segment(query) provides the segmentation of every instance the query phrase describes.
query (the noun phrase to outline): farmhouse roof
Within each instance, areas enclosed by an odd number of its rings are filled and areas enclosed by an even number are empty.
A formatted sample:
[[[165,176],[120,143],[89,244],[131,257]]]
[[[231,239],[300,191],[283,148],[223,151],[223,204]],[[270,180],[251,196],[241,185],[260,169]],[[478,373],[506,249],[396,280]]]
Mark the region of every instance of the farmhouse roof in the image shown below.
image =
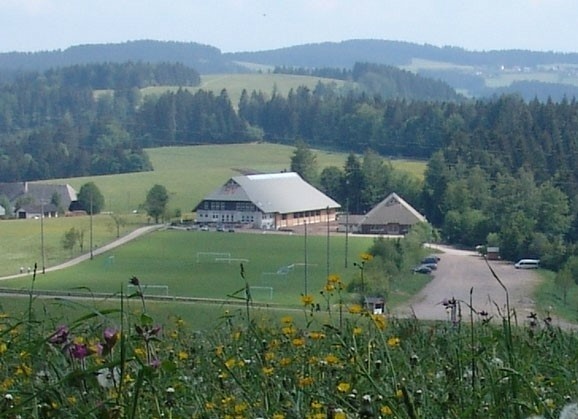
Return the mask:
[[[35,203],[39,204],[43,202],[49,204],[56,193],[60,198],[62,207],[68,208],[71,202],[77,200],[77,193],[69,184],[47,184],[39,183],[18,182],[14,183],[0,183],[0,195],[5,195],[12,204],[20,197],[28,196],[32,198]]]
[[[277,213],[281,214],[330,208],[340,208],[339,204],[305,181],[297,173],[291,172],[262,174],[233,177],[224,185],[207,196],[204,200],[219,201],[250,201],[265,213]]]
[[[396,193],[392,193],[368,212],[360,223],[368,225],[385,225],[394,223],[402,225],[412,225],[421,222],[425,222],[426,218],[398,195]]]

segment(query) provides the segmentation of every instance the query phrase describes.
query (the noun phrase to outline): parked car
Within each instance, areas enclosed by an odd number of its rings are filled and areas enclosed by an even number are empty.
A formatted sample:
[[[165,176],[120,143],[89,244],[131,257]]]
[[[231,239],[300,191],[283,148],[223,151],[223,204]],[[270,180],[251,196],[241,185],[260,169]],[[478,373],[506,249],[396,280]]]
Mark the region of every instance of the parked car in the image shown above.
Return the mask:
[[[201,226],[200,230],[203,231],[209,231],[209,227],[206,225],[202,225],[204,226]]]
[[[427,263],[422,263],[421,266],[425,266],[431,269],[432,270],[437,270],[437,263],[433,263],[425,262]]]
[[[431,268],[427,266],[422,264],[423,265],[419,265],[414,268],[413,267],[413,272],[416,273],[427,274],[431,274],[432,270]]]
[[[437,264],[440,259],[436,256],[435,255],[431,255],[427,257],[426,256],[423,260],[422,258],[421,264]]]
[[[536,259],[521,259],[514,265],[516,269],[538,269],[540,264],[540,260]]]

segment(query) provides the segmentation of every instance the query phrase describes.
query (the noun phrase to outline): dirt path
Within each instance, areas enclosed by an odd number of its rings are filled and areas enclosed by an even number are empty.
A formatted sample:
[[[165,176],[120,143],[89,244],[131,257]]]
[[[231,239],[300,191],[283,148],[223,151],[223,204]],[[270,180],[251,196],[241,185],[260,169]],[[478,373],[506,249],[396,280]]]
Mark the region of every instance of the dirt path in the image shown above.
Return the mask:
[[[119,238],[116,240],[101,247],[94,249],[92,253],[94,256],[98,255],[122,245],[145,234],[164,228],[164,225],[151,225],[136,229],[128,234]],[[90,252],[82,255],[58,265],[46,268],[45,271],[48,272],[54,271],[70,267],[87,260],[91,257]],[[0,281],[2,280],[28,276],[32,274],[26,273],[0,277]],[[41,270],[41,267],[37,268]]]

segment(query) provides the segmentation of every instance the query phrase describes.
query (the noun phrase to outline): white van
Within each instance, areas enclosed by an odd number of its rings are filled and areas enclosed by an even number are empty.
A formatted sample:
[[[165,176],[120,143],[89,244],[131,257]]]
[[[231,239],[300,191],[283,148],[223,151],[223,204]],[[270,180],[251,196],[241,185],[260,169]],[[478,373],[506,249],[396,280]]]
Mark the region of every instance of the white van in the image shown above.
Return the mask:
[[[514,265],[516,269],[537,269],[539,268],[540,260],[534,259],[521,259]]]

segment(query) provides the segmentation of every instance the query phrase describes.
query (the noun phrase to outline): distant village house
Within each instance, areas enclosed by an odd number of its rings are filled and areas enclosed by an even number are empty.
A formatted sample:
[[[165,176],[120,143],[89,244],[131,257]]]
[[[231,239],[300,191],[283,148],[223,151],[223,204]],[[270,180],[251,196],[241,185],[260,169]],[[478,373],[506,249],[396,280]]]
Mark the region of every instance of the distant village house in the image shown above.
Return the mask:
[[[396,193],[392,193],[383,200],[364,215],[341,215],[338,220],[339,224],[339,230],[362,234],[401,235],[407,234],[412,226],[421,222],[427,222],[427,219]]]
[[[4,216],[9,216],[21,219],[45,217],[45,218],[56,217],[69,211],[70,205],[77,201],[77,193],[69,184],[62,184],[59,185],[23,182],[15,183],[0,183],[0,195],[4,203],[8,203],[11,208],[4,208]]]

